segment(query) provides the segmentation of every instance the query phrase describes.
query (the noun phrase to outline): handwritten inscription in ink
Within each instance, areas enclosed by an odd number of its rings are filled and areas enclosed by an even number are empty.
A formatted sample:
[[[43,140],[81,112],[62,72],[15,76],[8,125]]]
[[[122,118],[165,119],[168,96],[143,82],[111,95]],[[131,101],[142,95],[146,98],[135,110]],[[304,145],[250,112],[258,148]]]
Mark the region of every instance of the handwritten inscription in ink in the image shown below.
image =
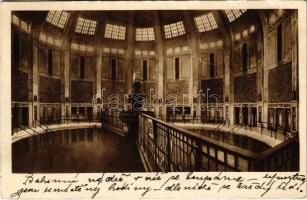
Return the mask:
[[[103,197],[104,194],[113,195],[120,197],[121,193],[130,193],[137,197],[143,197],[148,198],[152,195],[164,195],[185,192],[193,192],[197,191],[205,194],[214,193],[214,194],[221,193],[247,191],[251,191],[261,197],[269,197],[271,193],[290,192],[295,192],[300,193],[304,192],[306,179],[304,174],[294,173],[285,176],[280,173],[266,173],[262,176],[252,177],[252,175],[247,178],[243,176],[221,172],[217,173],[196,173],[192,172],[184,173],[161,173],[148,173],[144,174],[136,173],[117,173],[113,174],[107,173],[95,174],[87,176],[75,174],[68,178],[52,178],[53,176],[34,174],[26,174],[19,184],[21,186],[15,192],[11,193],[11,198],[16,199],[30,197],[41,197],[46,194],[63,194],[63,196],[73,193],[84,194],[89,198]]]

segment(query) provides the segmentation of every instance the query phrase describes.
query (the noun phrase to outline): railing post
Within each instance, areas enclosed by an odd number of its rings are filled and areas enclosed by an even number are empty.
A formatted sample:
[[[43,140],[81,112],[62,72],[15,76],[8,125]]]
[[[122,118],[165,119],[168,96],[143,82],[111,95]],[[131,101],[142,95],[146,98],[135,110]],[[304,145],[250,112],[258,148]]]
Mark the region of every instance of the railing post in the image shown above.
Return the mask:
[[[167,155],[167,172],[170,172],[171,171],[170,167],[171,157],[170,152],[171,154],[170,141],[170,129],[171,128],[167,127],[167,133],[166,131],[167,136],[166,134],[167,138],[167,153],[166,151]]]
[[[195,171],[201,171],[201,166],[202,162],[201,157],[201,152],[200,148],[201,150],[200,141],[198,140],[196,140],[196,147],[197,145],[196,151],[195,166]]]
[[[153,120],[152,123],[153,121],[153,127],[154,143],[154,155],[155,171],[158,171],[157,155],[157,147],[156,149],[157,145],[157,122]]]

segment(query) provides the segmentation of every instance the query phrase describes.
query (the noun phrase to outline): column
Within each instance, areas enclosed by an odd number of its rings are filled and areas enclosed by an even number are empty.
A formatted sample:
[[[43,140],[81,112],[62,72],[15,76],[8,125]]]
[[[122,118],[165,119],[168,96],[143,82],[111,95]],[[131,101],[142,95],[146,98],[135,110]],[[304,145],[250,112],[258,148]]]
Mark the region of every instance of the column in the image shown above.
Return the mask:
[[[156,79],[157,83],[156,90],[154,93],[158,95],[159,98],[164,99],[164,71],[163,67],[164,65],[164,61],[163,42],[162,33],[159,16],[158,11],[153,11],[154,17],[154,27],[156,46],[156,68],[157,66],[156,75]],[[157,112],[156,115],[161,116],[161,115],[166,116],[166,110],[164,107],[164,105],[161,105],[161,106]]]
[[[61,97],[62,95],[61,102],[61,116],[64,117],[70,117],[71,115],[71,107],[70,86],[70,47],[72,38],[74,34],[74,28],[77,22],[78,17],[76,13],[72,13],[70,19],[73,19],[67,22],[67,28],[64,30],[62,38],[62,42],[61,61],[61,78],[62,92]]]
[[[292,102],[297,104],[296,105],[296,109],[294,105],[292,108],[292,115],[291,126],[293,122],[293,124],[292,129],[297,130],[298,130],[298,122],[299,114],[298,116],[299,105],[298,101],[299,97],[298,76],[298,30],[298,14],[296,10],[292,12],[291,19],[291,38],[292,50],[291,48],[292,54]]]
[[[199,76],[198,72],[199,66],[199,39],[198,32],[188,11],[184,11],[183,13],[186,30],[187,33],[189,37],[188,36],[190,51],[190,64],[191,62],[190,68],[190,72],[189,95],[193,96],[192,103],[190,97],[189,99],[189,103],[193,106],[192,110],[197,112],[196,113],[196,117],[200,117],[201,113],[201,110],[198,103],[194,102],[193,98],[194,99],[195,98],[199,100],[198,96],[199,92],[199,84],[200,86],[199,80]],[[196,104],[194,107],[194,103]]]
[[[232,62],[232,57],[233,37],[233,33],[229,26],[229,25],[225,20],[220,11],[212,11],[212,15],[213,14],[219,28],[217,29],[222,32],[223,38],[223,50],[224,58],[223,62],[224,66],[224,77],[223,98],[225,98],[220,101],[224,102],[223,107],[223,116],[226,121],[227,117],[229,121],[229,124],[234,124],[234,106],[233,104],[234,100],[234,96],[232,80],[232,72],[231,68]]]
[[[101,45],[99,45],[97,46],[97,50],[96,67],[96,96],[102,100],[101,94],[102,96],[101,89],[101,79],[102,59],[102,49]],[[98,116],[96,115],[99,114],[99,107],[98,110],[96,106],[95,105],[93,109],[94,115],[94,116]],[[99,42],[98,44],[100,44]]]
[[[37,58],[37,49],[35,50],[35,48],[33,44],[33,38],[32,41],[28,44],[29,49],[27,50],[29,51],[28,64],[29,73],[28,74],[28,88],[29,92],[28,97],[28,126],[31,127],[34,125],[33,120],[33,114],[34,110],[33,105],[33,96],[34,78],[34,62],[36,62],[34,57],[35,52],[36,52],[36,60]],[[22,49],[22,51],[26,51],[26,49]],[[37,69],[37,65],[36,63],[36,67]]]
[[[38,62],[38,49],[36,45],[33,45],[33,66],[32,64],[33,68],[33,116],[34,126],[35,124],[35,120],[38,120],[39,118],[39,107],[38,98],[39,88],[38,90],[39,84],[39,79]]]
[[[269,102],[268,95],[268,66],[269,68],[268,60],[269,52],[268,39],[267,20],[265,19],[264,18],[262,14],[260,12],[260,17],[262,22],[263,36],[263,56],[264,54],[263,61],[263,93],[262,100],[263,104],[262,109],[263,109],[262,116],[262,121],[264,122],[268,122],[268,100]]]
[[[62,103],[61,104],[61,116],[70,117],[71,113],[71,109],[70,100],[71,100],[70,95],[70,79],[69,75],[70,75],[69,71],[70,67],[70,51],[67,49],[66,48],[63,52],[63,71],[64,95],[64,99]]]
[[[231,96],[233,96],[233,93],[231,93],[232,84],[231,83],[231,78],[230,59],[230,49],[224,49],[224,90],[224,114],[223,116],[226,121],[228,119],[230,124],[234,124],[234,118],[233,105],[231,104],[232,100]],[[225,111],[228,110],[228,112]]]
[[[133,77],[133,68],[134,52],[135,40],[134,21],[134,13],[130,13],[128,26],[127,27],[127,39],[126,62],[126,66],[127,72],[126,70],[126,75],[127,91],[129,95],[132,91]]]

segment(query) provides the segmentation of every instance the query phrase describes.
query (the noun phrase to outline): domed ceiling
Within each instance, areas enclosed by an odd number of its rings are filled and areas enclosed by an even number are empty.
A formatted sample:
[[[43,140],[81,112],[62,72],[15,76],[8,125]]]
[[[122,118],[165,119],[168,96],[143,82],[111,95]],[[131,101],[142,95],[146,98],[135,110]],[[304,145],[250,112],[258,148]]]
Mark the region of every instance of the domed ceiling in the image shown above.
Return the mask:
[[[137,30],[133,31],[141,36],[135,36],[141,41],[150,41],[155,39],[151,36],[147,36],[153,33],[151,32],[155,25],[159,25],[163,39],[170,39],[181,36],[188,35],[193,32],[199,35],[206,35],[209,39],[211,35],[225,37],[241,28],[243,24],[251,24],[261,29],[261,22],[258,11],[250,10],[195,10],[191,11],[169,10],[161,11],[30,11],[24,12],[20,11],[13,14],[16,17],[21,19],[28,24],[31,24],[31,31],[38,36],[42,32],[46,32],[54,34],[64,34],[73,35],[78,38],[83,37],[99,37],[104,36],[104,38],[119,40],[125,40],[127,35],[127,29],[129,25]]]

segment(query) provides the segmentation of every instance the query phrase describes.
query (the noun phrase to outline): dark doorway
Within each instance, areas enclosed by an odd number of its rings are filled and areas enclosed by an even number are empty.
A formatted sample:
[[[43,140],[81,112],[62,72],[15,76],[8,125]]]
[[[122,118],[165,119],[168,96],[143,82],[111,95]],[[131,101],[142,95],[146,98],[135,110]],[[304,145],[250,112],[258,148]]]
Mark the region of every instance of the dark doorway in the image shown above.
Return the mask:
[[[93,120],[93,108],[92,107],[88,107],[87,110],[87,112],[88,120],[91,121]]]
[[[53,59],[52,50],[50,49],[48,49],[48,74],[51,76],[53,73]]]
[[[276,124],[275,129],[283,130],[284,127],[283,124],[284,126],[285,110],[281,108],[277,108],[276,111]]]
[[[246,125],[244,126],[248,125],[248,108],[247,107],[243,107],[242,109],[243,121],[243,125]]]
[[[19,107],[13,107],[12,110],[12,126],[13,130],[14,128],[18,128],[19,126]]]
[[[275,122],[275,109],[273,108],[269,108],[268,115],[268,121],[269,125],[268,123],[268,128],[271,130],[273,130],[275,125],[274,126]]]
[[[22,107],[21,110],[22,115],[21,116],[21,124],[24,126],[28,126],[29,121],[28,118],[28,107]]]
[[[173,118],[173,108],[171,107],[167,107],[166,112],[166,119],[167,121],[171,121]]]
[[[147,80],[147,73],[148,69],[146,68],[148,68],[147,64],[147,60],[143,60],[143,80]]]
[[[57,121],[56,110],[56,109],[54,106],[52,109],[52,121],[53,123]]]
[[[111,71],[112,81],[115,81],[116,79],[116,70],[117,66],[116,59],[112,58],[114,59],[111,59]]]
[[[292,109],[288,108],[286,109],[285,110],[285,130],[288,131],[290,130],[290,125],[291,121],[290,123],[291,115],[291,110]]]
[[[179,57],[175,58],[175,80],[179,80],[179,79],[180,69],[179,71],[180,65],[179,58],[177,58]]]
[[[175,107],[175,117],[174,115],[175,120],[177,120],[177,116],[179,116],[179,118],[182,118],[183,108],[181,107]]]
[[[240,122],[240,108],[239,107],[235,107],[235,124],[239,124]]]
[[[214,53],[210,53],[209,59],[210,67],[210,77],[214,77],[215,75],[215,57]]]
[[[203,107],[201,110],[201,121],[204,122],[205,122],[206,112]]]
[[[257,108],[256,107],[252,107],[251,110],[251,117],[252,117],[251,121],[251,125],[253,126],[257,126]]]

